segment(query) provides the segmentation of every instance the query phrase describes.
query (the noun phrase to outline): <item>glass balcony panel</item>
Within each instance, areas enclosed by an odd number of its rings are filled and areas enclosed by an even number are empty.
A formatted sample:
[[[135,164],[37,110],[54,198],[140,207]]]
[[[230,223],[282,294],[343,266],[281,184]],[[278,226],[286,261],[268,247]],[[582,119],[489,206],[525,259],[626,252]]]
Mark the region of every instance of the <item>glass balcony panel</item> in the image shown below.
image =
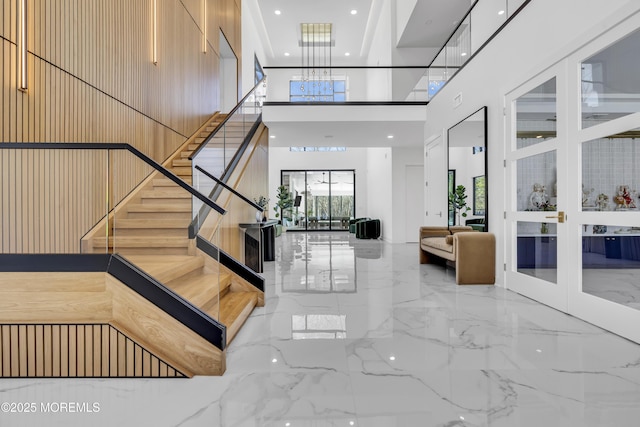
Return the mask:
[[[388,102],[425,101],[425,92],[427,88],[427,67],[413,68],[386,68],[382,67],[360,68],[335,68],[325,74],[322,69],[319,73],[309,75],[309,69],[289,68],[268,69],[269,88],[267,101],[272,102],[300,102],[304,103],[337,102]]]
[[[446,66],[449,74],[447,78],[451,78],[464,64],[472,55],[471,46],[471,15],[468,15],[462,22],[458,28],[445,45],[446,55]]]
[[[498,29],[507,20],[507,0],[484,0],[478,3],[471,11],[471,43],[472,53],[475,53]]]

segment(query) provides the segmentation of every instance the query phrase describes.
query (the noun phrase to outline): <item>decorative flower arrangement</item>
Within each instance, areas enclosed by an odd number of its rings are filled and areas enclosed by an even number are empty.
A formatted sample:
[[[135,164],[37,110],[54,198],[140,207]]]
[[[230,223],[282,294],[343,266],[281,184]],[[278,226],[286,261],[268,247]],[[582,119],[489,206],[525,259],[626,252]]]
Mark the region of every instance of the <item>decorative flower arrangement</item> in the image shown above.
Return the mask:
[[[267,205],[269,201],[269,199],[261,195],[257,198],[258,199],[254,198],[254,202],[259,206],[264,209]]]

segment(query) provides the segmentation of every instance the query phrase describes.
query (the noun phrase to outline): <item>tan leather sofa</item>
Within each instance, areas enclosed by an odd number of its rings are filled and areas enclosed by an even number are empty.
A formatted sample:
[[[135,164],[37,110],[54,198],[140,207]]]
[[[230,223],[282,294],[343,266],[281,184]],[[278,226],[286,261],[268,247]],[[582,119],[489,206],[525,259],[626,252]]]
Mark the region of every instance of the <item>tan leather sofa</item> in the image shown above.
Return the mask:
[[[447,264],[455,266],[457,284],[495,284],[495,235],[491,233],[474,231],[471,227],[465,226],[443,227],[425,226],[420,228],[420,264],[432,263],[440,259],[447,260]]]

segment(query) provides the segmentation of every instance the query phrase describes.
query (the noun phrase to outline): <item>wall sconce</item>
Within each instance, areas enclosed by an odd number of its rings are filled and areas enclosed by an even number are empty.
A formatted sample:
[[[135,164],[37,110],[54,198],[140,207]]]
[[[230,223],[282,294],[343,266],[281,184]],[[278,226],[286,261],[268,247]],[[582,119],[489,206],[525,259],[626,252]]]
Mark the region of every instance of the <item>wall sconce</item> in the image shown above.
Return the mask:
[[[203,0],[203,37],[202,41],[203,45],[202,47],[203,53],[207,54],[207,0]]]
[[[153,0],[153,45],[152,47],[153,51],[152,56],[153,56],[152,60],[154,65],[157,65],[158,60],[157,39],[157,26],[158,28],[157,19],[157,0]]]
[[[26,0],[18,0],[19,4],[19,27],[18,42],[19,68],[18,72],[19,80],[19,90],[26,91],[28,87],[27,68],[27,19]]]

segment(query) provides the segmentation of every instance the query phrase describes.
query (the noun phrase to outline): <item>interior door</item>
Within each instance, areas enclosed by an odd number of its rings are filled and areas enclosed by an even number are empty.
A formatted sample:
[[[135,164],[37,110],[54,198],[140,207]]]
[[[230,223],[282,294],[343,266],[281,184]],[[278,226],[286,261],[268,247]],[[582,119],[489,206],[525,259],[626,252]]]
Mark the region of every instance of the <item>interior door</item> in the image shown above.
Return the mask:
[[[560,310],[567,311],[568,275],[567,208],[566,102],[563,97],[556,96],[567,86],[559,66],[539,76],[507,95],[505,112],[507,137],[506,158],[507,195],[506,206],[506,265],[505,280],[508,288]]]
[[[447,193],[447,159],[445,155],[444,145],[442,135],[437,135],[426,141],[425,146],[425,175],[426,179],[425,184],[425,214],[426,218],[425,225],[436,226],[447,226],[447,214],[448,210]]]
[[[419,235],[417,231],[422,224],[422,210],[423,188],[422,184],[424,175],[423,170],[423,166],[407,165],[405,171],[405,230],[405,242],[417,242]]]

